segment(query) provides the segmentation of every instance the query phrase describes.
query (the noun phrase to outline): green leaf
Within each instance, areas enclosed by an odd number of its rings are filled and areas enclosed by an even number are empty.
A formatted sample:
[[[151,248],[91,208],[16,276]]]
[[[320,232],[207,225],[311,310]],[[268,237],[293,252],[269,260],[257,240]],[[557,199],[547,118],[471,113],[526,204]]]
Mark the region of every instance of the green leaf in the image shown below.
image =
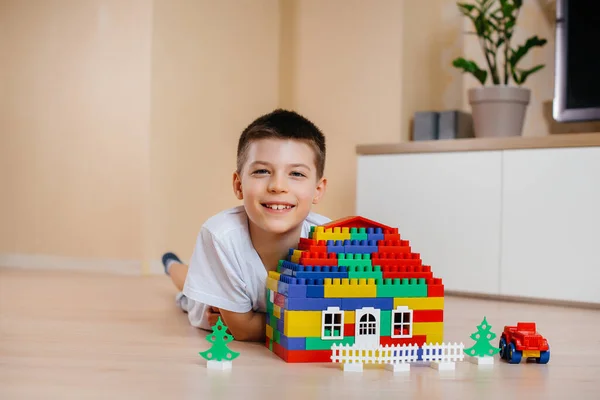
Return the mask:
[[[465,60],[462,56],[453,61],[453,66],[460,69],[463,69],[463,72],[467,72],[472,74],[483,86],[487,78],[487,71],[481,69],[474,61],[470,60]]]
[[[513,70],[512,74],[514,79],[517,84],[522,85],[526,80],[528,76],[542,69],[545,65],[541,64],[527,70],[517,69]]]
[[[461,3],[457,3],[458,7],[464,12],[465,10],[468,14],[469,13],[475,8],[475,6],[471,4]]]
[[[525,44],[518,47],[516,51],[511,49],[511,54],[509,58],[509,62],[512,68],[515,68],[518,63],[528,52],[531,48],[536,47],[540,47],[544,46],[547,42],[547,40],[538,38],[537,35],[528,39]]]

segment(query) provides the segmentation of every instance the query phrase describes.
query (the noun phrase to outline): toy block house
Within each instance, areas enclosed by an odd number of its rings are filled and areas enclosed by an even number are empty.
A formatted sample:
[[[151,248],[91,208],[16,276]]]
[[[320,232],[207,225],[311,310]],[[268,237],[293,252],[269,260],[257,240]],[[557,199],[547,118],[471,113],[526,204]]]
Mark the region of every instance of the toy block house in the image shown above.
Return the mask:
[[[312,229],[309,238],[301,238],[297,249],[291,249],[287,258],[279,261],[278,270],[270,272],[267,281],[267,307],[266,346],[286,362],[331,362],[332,345],[354,345],[374,347],[401,344],[443,343],[443,329],[444,288],[440,279],[433,276],[430,266],[423,265],[419,253],[412,252],[409,241],[402,239],[397,229],[358,216],[345,218]]]

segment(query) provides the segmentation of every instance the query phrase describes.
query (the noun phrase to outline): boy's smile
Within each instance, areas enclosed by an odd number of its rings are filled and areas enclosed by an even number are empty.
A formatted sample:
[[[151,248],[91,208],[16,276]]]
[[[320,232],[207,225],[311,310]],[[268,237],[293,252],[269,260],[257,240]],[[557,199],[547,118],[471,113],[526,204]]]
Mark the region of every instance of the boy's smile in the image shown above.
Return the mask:
[[[251,143],[247,151],[247,160],[240,174],[234,173],[234,191],[237,197],[243,201],[251,224],[264,234],[284,234],[294,232],[299,228],[311,209],[312,205],[319,201],[325,189],[325,179],[318,179],[313,148],[308,143],[298,140],[268,138],[256,140]]]

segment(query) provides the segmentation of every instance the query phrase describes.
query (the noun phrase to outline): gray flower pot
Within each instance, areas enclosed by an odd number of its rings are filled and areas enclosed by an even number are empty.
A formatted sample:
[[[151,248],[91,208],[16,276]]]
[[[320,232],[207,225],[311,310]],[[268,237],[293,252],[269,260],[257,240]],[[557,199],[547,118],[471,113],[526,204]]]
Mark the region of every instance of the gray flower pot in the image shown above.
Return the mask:
[[[468,99],[472,109],[472,113],[474,129],[474,133],[476,137],[498,137],[521,136],[527,108],[531,95],[530,89],[518,87],[498,85],[474,88],[468,90]]]

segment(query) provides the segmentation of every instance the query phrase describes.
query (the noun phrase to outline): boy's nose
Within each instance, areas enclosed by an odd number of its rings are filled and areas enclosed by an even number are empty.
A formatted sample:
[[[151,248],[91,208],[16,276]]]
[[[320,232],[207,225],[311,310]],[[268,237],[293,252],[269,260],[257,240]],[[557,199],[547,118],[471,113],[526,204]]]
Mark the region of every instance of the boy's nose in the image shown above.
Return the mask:
[[[270,180],[268,190],[271,192],[275,193],[286,192],[287,190],[287,182],[285,178],[280,176],[272,176],[274,177]]]

